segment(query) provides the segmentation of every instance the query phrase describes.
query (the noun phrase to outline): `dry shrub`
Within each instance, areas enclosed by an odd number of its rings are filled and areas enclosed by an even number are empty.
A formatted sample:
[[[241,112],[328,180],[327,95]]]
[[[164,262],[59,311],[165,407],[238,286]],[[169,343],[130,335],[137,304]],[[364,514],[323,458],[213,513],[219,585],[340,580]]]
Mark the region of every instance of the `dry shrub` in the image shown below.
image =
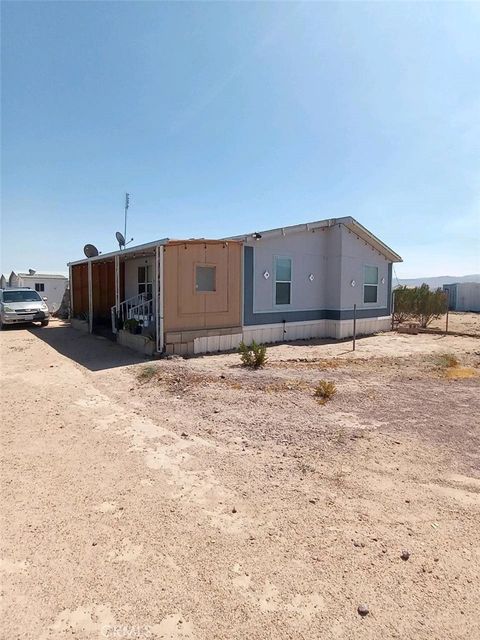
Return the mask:
[[[137,380],[142,383],[146,383],[150,381],[154,377],[157,372],[157,368],[153,365],[148,365],[141,368],[137,375]]]
[[[314,395],[321,404],[325,404],[329,400],[336,394],[336,386],[333,382],[325,380],[320,380],[316,386],[314,390]]]
[[[436,359],[437,366],[444,368],[453,368],[459,366],[459,360],[452,354],[445,353],[438,356]]]

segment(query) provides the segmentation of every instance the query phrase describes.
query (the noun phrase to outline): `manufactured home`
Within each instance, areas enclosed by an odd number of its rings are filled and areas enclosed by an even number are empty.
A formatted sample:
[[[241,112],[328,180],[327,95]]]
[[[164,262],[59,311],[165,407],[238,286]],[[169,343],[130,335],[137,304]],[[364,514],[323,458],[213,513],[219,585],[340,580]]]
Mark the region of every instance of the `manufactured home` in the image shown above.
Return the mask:
[[[467,312],[480,312],[480,282],[463,282],[461,283],[456,283],[443,285],[443,290],[448,296],[448,300],[449,310]]]
[[[162,240],[70,263],[71,297],[71,313],[73,318],[84,318],[90,332],[103,332],[110,329],[120,343],[133,347],[153,347],[153,351],[181,354],[226,350],[236,347],[242,339],[241,318],[241,273],[242,243],[237,241],[211,240]],[[131,335],[132,323],[137,334]]]
[[[68,281],[67,277],[61,274],[47,273],[38,272],[32,268],[27,272],[18,272],[12,271],[7,282],[9,287],[25,287],[33,289],[39,293],[45,300],[51,314],[57,312],[61,304],[66,289],[68,285]]]
[[[353,335],[353,319],[355,315],[358,334],[368,334],[389,329],[391,319],[392,263],[402,261],[399,256],[353,218],[345,217],[256,232],[218,240],[162,240],[70,263],[72,317],[83,317],[85,326],[91,332],[110,331],[121,344],[148,344],[152,351],[183,354],[202,353],[236,348],[242,340],[266,343],[311,338],[344,338]],[[141,338],[131,337],[132,327]]]
[[[244,293],[243,332],[245,341],[272,342],[320,337],[340,339],[353,335],[353,316],[356,315],[356,326],[358,334],[367,334],[387,330],[391,325],[392,263],[401,261],[401,257],[393,251],[353,218],[346,217],[257,232],[231,238],[244,241]]]

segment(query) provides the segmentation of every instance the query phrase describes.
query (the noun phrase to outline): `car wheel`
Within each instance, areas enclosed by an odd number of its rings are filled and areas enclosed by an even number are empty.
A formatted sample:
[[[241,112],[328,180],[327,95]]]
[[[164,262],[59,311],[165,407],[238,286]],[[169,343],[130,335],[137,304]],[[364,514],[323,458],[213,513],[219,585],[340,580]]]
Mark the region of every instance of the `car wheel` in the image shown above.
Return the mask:
[[[45,320],[41,322],[41,326],[44,327],[48,326],[49,322],[49,320]]]
[[[0,332],[2,329],[3,331],[4,325],[1,319],[0,320]]]

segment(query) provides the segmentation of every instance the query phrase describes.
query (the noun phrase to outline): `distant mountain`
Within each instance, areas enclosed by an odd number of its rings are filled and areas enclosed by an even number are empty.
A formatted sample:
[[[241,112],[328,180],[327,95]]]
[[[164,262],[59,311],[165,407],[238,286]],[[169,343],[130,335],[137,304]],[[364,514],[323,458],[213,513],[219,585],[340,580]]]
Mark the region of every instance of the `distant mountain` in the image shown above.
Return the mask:
[[[399,279],[393,278],[393,286],[401,285],[412,286],[421,286],[424,282],[432,289],[441,288],[444,284],[448,284],[466,282],[476,282],[480,283],[480,274],[470,274],[472,275],[458,276],[446,276],[430,277],[407,279]]]

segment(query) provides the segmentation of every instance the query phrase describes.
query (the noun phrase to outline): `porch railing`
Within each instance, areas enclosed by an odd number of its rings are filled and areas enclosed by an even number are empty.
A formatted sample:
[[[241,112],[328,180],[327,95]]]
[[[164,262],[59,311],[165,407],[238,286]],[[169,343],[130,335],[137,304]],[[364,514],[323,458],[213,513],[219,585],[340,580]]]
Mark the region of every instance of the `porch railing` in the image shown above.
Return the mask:
[[[119,327],[122,327],[126,320],[134,319],[140,322],[144,325],[150,324],[154,319],[154,308],[153,299],[148,299],[147,293],[142,293],[125,300],[120,303],[118,313],[115,305],[111,307],[112,332],[117,333]]]

